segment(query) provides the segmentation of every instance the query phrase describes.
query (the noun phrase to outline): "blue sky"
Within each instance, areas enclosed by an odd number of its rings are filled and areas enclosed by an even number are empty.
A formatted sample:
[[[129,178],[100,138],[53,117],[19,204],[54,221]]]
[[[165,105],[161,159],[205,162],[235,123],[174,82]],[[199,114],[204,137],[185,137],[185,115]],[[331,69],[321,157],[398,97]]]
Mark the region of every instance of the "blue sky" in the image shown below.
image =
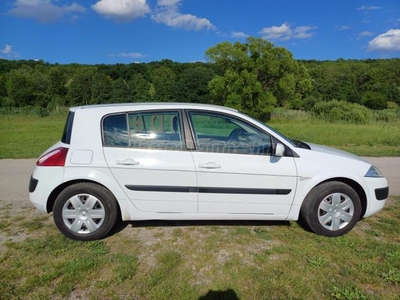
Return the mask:
[[[340,58],[347,59],[368,59],[400,57],[400,0],[264,0],[0,0],[0,58],[9,59],[38,59],[52,63],[110,64],[119,63],[146,62],[168,59],[178,62],[205,61],[205,50],[223,41],[236,42],[245,42],[247,36],[261,37],[270,41],[276,46],[282,46],[291,51],[295,59],[335,60]]]

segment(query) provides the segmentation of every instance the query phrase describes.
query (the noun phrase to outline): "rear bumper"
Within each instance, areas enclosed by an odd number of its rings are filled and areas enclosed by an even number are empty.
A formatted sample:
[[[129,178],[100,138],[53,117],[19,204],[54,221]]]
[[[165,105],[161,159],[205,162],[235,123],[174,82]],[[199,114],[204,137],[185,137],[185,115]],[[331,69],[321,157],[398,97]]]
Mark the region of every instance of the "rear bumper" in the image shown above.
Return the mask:
[[[29,197],[32,204],[40,211],[48,213],[49,211],[47,203],[51,194],[62,182],[63,174],[64,172],[63,167],[36,167],[31,177],[29,185]]]
[[[37,185],[39,181],[32,176],[34,175],[31,175],[29,185],[29,193],[33,193],[36,189]]]

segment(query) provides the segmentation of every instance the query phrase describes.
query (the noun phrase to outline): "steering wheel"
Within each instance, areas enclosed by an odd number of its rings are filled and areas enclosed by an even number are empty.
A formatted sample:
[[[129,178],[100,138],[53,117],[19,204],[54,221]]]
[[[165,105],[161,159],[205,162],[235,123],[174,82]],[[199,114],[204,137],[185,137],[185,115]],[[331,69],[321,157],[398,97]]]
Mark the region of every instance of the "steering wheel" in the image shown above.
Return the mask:
[[[246,141],[250,140],[248,136],[247,135],[247,131],[241,128],[235,128],[230,134],[228,138],[230,142],[231,141],[233,140],[235,141],[239,141],[240,138],[245,138]]]

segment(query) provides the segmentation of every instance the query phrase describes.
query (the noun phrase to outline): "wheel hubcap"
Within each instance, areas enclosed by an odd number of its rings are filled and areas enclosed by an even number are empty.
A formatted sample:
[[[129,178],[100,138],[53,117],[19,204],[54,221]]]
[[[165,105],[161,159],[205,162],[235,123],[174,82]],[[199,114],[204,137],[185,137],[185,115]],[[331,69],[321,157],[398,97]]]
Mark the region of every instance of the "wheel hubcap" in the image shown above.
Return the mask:
[[[105,210],[103,205],[99,199],[92,195],[86,194],[79,194],[70,198],[65,204],[62,211],[62,217],[65,225],[72,231],[76,233],[83,234],[87,234],[96,231],[103,224],[105,217]]]
[[[333,193],[324,198],[320,205],[318,209],[318,219],[321,225],[325,228],[329,230],[334,231],[339,230],[347,226],[354,216],[354,203],[350,197],[342,193]]]

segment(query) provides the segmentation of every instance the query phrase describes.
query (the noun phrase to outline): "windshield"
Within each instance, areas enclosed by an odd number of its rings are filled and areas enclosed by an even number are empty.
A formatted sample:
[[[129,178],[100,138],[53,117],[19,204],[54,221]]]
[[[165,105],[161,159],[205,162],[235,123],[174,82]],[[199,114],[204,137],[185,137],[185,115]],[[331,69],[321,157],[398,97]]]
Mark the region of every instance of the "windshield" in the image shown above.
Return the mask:
[[[280,137],[289,143],[293,146],[298,147],[298,141],[293,140],[287,137],[275,129],[264,123],[256,119],[249,116],[253,121],[257,122],[260,126],[268,128],[271,132],[272,131]]]

